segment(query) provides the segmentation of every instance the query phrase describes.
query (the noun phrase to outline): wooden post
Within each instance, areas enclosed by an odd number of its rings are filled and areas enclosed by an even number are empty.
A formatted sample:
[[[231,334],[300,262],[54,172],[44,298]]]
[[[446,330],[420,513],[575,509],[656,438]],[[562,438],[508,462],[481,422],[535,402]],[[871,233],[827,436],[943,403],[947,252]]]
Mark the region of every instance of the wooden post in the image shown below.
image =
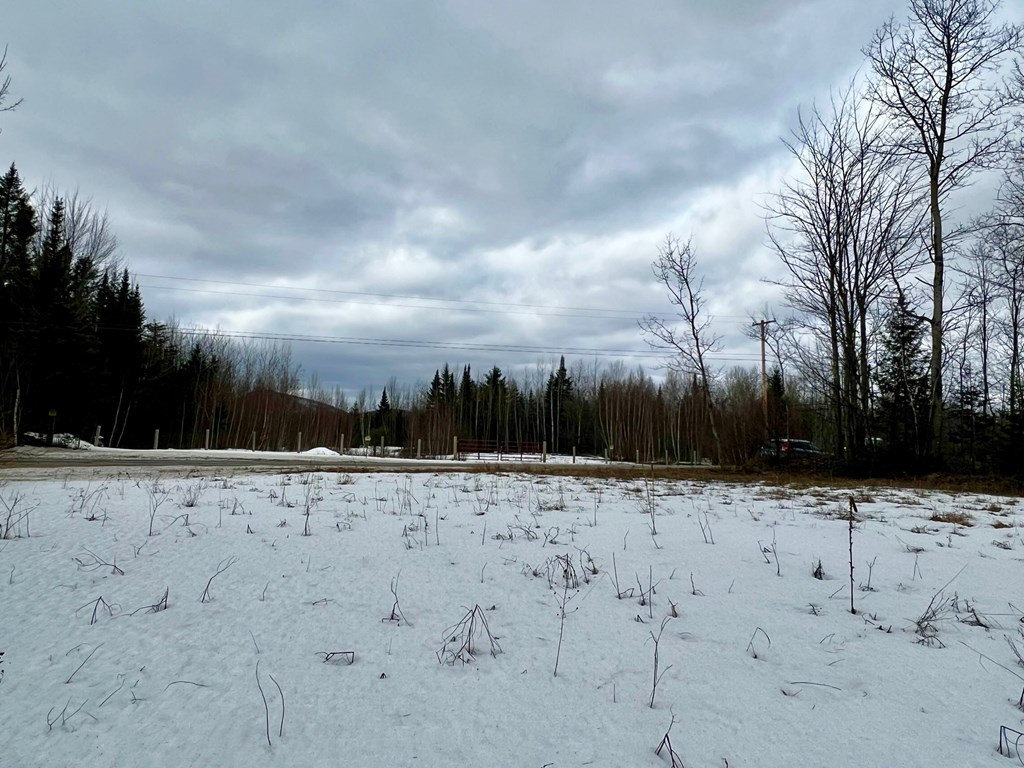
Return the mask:
[[[417,443],[416,458],[419,459],[421,458],[422,440],[421,438],[417,438]]]
[[[210,433],[211,431],[208,427],[205,431],[205,437],[204,446],[207,451],[210,447]]]
[[[153,450],[157,450],[159,446],[159,435],[160,431],[158,427],[154,432],[153,446]]]
[[[382,434],[380,441],[381,457],[384,458],[385,456],[385,440],[383,435]]]
[[[300,453],[302,452],[302,433],[303,432],[299,431],[297,437],[297,452]]]
[[[251,449],[254,453],[256,450],[256,431],[254,430],[251,434]]]
[[[542,462],[546,464],[547,458],[547,442],[546,440],[542,442]]]
[[[458,436],[453,436],[452,460],[458,460]]]
[[[346,441],[345,440],[346,437],[344,433],[341,435],[340,446],[340,452],[343,456],[346,452],[345,445]]]
[[[639,464],[640,462],[640,454],[639,449],[636,449],[636,459],[635,463]]]
[[[101,433],[101,426],[97,425],[95,430],[93,444],[98,447],[100,446],[100,441],[102,436]]]
[[[572,463],[575,464],[576,462],[576,447],[574,444],[572,452]]]

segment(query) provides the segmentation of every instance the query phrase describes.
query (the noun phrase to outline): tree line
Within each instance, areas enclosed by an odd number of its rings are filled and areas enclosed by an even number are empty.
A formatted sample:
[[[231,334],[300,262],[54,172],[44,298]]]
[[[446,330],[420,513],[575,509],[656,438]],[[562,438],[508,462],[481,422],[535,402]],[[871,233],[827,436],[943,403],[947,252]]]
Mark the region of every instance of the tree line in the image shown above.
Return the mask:
[[[1024,435],[1021,340],[1024,316],[1024,28],[1000,21],[998,0],[910,0],[906,19],[885,21],[864,48],[865,73],[798,115],[797,127],[785,142],[794,170],[766,204],[767,233],[783,272],[772,282],[781,288],[786,312],[767,311],[760,329],[786,382],[798,379],[806,397],[820,407],[812,435],[826,447],[836,466],[849,471],[954,470],[1020,473],[1019,446]],[[668,237],[654,263],[654,275],[678,310],[672,321],[647,317],[641,326],[648,340],[698,376],[706,392],[708,427],[714,436],[721,396],[707,382],[714,377],[705,357],[720,341],[707,309],[694,243]],[[999,176],[996,198],[986,202],[970,185]]]
[[[771,328],[780,357],[810,384],[827,409],[829,419],[818,428],[835,456],[852,467],[883,458],[909,468],[1020,471],[1016,457],[1022,433],[1019,341],[1022,328],[1020,275],[1024,269],[1024,31],[1020,25],[998,22],[1000,3],[994,0],[910,0],[907,19],[884,22],[864,48],[866,75],[834,93],[830,101],[802,113],[787,146],[797,170],[768,205],[768,232],[785,271],[779,283],[792,313]],[[963,218],[958,209],[983,209],[987,202],[970,186],[985,172],[1001,177],[991,210]]]

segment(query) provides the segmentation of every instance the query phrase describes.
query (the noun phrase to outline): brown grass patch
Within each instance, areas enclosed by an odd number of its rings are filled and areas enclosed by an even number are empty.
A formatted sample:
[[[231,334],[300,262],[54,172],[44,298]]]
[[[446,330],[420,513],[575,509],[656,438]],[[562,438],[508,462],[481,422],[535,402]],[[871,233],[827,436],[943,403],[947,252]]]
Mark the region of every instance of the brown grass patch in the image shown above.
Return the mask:
[[[971,527],[974,523],[973,519],[965,512],[945,512],[941,513],[934,513],[929,519],[934,522],[949,523],[966,527]]]
[[[998,529],[1013,528],[1013,524],[1002,520],[1000,520],[991,524],[991,527]]]

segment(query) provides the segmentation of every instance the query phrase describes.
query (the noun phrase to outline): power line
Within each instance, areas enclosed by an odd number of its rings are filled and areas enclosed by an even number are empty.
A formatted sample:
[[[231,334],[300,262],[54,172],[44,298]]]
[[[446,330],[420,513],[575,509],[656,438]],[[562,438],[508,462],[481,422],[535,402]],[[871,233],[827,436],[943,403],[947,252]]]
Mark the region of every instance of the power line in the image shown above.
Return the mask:
[[[539,354],[611,357],[616,356],[649,359],[665,359],[671,355],[655,350],[641,350],[573,347],[554,347],[535,345],[494,344],[465,342],[451,342],[434,340],[390,339],[283,333],[279,332],[256,332],[195,327],[197,328],[177,328],[172,332],[192,336],[317,343],[405,347],[405,348],[500,352],[511,354]],[[756,362],[756,355],[715,355],[713,359],[724,362]]]
[[[652,349],[601,348],[484,343],[415,339],[394,339],[251,331],[207,328],[202,326],[180,327],[149,323],[150,326],[163,326],[169,334],[197,337],[281,341],[301,343],[342,344],[368,346],[383,346],[426,349],[497,352],[511,354],[536,354],[639,358],[644,359],[667,359],[672,357],[671,352]],[[719,362],[756,362],[757,355],[736,353],[732,354],[710,353],[708,357]],[[19,333],[33,334],[38,332],[38,324],[25,321],[1,321],[0,325],[9,327]],[[100,324],[92,327],[96,331],[135,333],[139,329],[129,326],[116,326]]]

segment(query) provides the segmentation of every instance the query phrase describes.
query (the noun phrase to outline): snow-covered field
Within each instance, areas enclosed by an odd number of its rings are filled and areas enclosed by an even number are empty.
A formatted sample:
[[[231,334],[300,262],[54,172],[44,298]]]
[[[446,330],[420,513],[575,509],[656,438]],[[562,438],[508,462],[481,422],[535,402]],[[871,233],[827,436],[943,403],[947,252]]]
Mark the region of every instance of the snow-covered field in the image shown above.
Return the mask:
[[[672,764],[668,749],[655,753],[668,728],[678,764],[690,768],[792,766],[1000,766],[1018,763],[1011,732],[1009,759],[996,751],[1001,726],[1024,732],[1024,672],[1007,637],[1024,653],[1024,520],[1017,499],[878,489],[855,492],[859,516],[853,534],[856,615],[850,613],[848,492],[682,482],[471,474],[331,474],[162,477],[120,474],[101,480],[7,481],[0,496],[0,765],[18,766],[346,765],[351,766],[655,766]]]

